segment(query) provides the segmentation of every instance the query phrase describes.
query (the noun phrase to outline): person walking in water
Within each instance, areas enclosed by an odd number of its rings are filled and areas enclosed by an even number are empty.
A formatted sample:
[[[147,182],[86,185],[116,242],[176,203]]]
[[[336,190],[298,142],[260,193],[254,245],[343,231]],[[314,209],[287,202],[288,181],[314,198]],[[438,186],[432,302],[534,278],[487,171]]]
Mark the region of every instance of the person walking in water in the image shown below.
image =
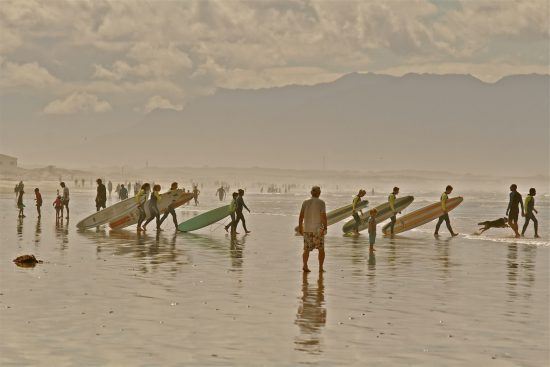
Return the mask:
[[[23,203],[23,198],[24,190],[22,189],[21,188],[18,192],[17,205],[18,210],[19,208],[18,218],[23,218],[27,217],[24,215],[24,209],[25,205]]]
[[[327,221],[325,201],[319,199],[321,192],[320,187],[314,186],[311,190],[311,198],[303,202],[299,217],[298,231],[303,237],[304,244],[302,257],[303,263],[303,272],[310,272],[308,265],[309,253],[316,249],[318,250],[319,272],[324,272],[323,266],[325,257],[324,244],[324,237],[328,225]]]
[[[221,187],[217,189],[216,194],[218,196],[220,201],[223,201],[225,197],[226,193],[225,188],[224,190],[223,184]]]
[[[113,185],[111,181],[109,179],[107,187],[109,194],[109,198],[111,197],[112,189],[113,189]]]
[[[198,184],[194,184],[196,185],[193,185],[193,197],[195,205],[196,207],[199,204],[198,197],[200,193],[200,190],[198,188]]]
[[[38,216],[38,218],[41,218],[41,207],[43,203],[42,197],[40,191],[39,193],[39,188],[35,188],[34,193],[35,191],[35,199]]]
[[[140,232],[144,230],[141,226],[143,222],[146,218],[145,208],[144,206],[147,200],[148,195],[150,187],[150,183],[144,183],[140,188],[140,189],[137,193],[134,198],[136,200],[137,204],[137,209],[139,210],[139,214],[137,226],[137,231]]]
[[[524,236],[529,224],[529,221],[532,220],[534,224],[535,238],[539,238],[538,231],[538,221],[533,212],[538,214],[538,211],[534,208],[535,202],[534,196],[536,195],[536,188],[530,188],[529,195],[526,196],[524,208],[525,208],[525,223],[523,227],[521,235]]]
[[[517,185],[513,183],[510,187],[510,191],[509,202],[506,212],[506,216],[508,217],[508,222],[509,226],[513,229],[516,238],[520,238],[520,234],[518,230],[518,221],[520,212],[519,208],[521,205],[521,215],[524,216],[524,208],[521,194],[517,190]]]
[[[444,220],[446,223],[447,228],[453,237],[457,236],[459,234],[454,232],[451,226],[446,204],[447,204],[448,196],[452,192],[453,188],[450,184],[446,188],[445,192],[441,195],[441,207],[443,211],[444,215],[440,216],[435,229],[434,236],[438,236],[439,229]]]
[[[103,207],[104,210],[106,207],[107,196],[106,191],[105,185],[103,184],[101,179],[98,178],[96,181],[97,185],[97,191],[95,200],[96,206],[96,211],[100,211]]]
[[[399,193],[399,187],[394,187],[392,192],[388,197],[388,201],[392,215],[390,218],[391,222],[390,227],[390,235],[394,235],[394,228],[396,221],[396,216],[397,212],[395,208],[395,205],[396,197]]]
[[[170,213],[172,216],[173,222],[177,231],[178,224],[177,219],[177,215],[175,211],[175,206],[174,208],[173,203],[171,203],[168,207],[163,216],[160,220],[160,224],[158,226],[160,227],[164,221],[168,216]],[[173,182],[170,187],[170,191],[173,191],[178,190],[178,184],[177,182]]]
[[[369,251],[371,252],[375,251],[374,246],[376,238],[376,226],[377,224],[376,219],[377,213],[378,213],[376,208],[374,208],[369,211],[368,229],[369,237]]]
[[[122,185],[121,183],[119,193],[119,197],[121,201],[124,200],[128,199],[128,191],[125,187],[123,183]]]
[[[236,231],[239,221],[242,221],[242,225],[245,231],[245,233],[249,233],[252,232],[247,229],[246,224],[245,218],[243,214],[243,208],[245,208],[250,214],[250,210],[246,205],[243,198],[244,194],[244,190],[239,188],[238,192],[238,196],[236,200],[236,219],[234,227]]]
[[[62,213],[61,213],[63,205],[61,194],[60,196],[59,193],[58,193],[55,200],[54,199],[53,205],[55,209],[56,213],[56,223],[61,219],[62,221]]]
[[[366,190],[360,189],[357,195],[353,198],[352,205],[352,213],[353,217],[355,220],[354,233],[359,236],[359,227],[361,222],[360,215],[363,216],[363,214],[362,210],[358,208],[362,200],[362,197],[366,194]]]
[[[161,231],[160,224],[161,224],[160,219],[160,212],[158,208],[158,203],[161,198],[160,192],[161,186],[155,183],[150,199],[149,204],[149,208],[150,216],[147,220],[142,227],[143,231],[146,231],[146,226],[154,219],[156,219],[156,223],[157,231]]]
[[[69,198],[70,200],[69,194],[69,190],[65,183],[66,182],[61,182],[60,185],[62,188],[62,197],[63,207],[61,211],[61,215],[63,216],[63,208],[66,208],[66,212],[67,214],[66,219],[69,219]]]
[[[229,206],[229,211],[231,219],[231,222],[225,226],[225,231],[227,232],[229,228],[230,226],[231,228],[231,233],[234,234],[238,234],[236,231],[236,217],[235,212],[236,214],[237,204],[238,194],[239,193],[235,192],[232,195],[232,200]]]

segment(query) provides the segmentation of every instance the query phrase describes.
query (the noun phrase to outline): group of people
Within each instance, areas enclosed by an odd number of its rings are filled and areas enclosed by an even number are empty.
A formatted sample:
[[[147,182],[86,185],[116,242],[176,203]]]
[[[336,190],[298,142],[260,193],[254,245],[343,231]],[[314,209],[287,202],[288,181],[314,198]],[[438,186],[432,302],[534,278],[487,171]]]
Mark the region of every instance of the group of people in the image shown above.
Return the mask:
[[[56,198],[52,204],[55,209],[56,213],[56,222],[62,219],[66,209],[66,219],[69,220],[69,199],[70,201],[69,189],[64,181],[60,183],[61,191],[57,190]],[[25,218],[24,211],[25,206],[23,202],[24,188],[24,184],[21,180],[15,187],[15,190],[17,197],[18,218]],[[38,218],[41,218],[41,208],[43,204],[42,196],[39,188],[34,188],[35,198],[35,204],[38,216]]]
[[[247,206],[244,201],[244,190],[239,188],[238,192],[234,192],[232,195],[232,200],[230,204],[230,215],[231,219],[230,223],[225,226],[226,233],[230,227],[231,229],[231,234],[238,234],[236,231],[238,223],[242,220],[242,226],[246,233],[250,233],[246,226],[246,222],[245,218],[243,214],[243,209],[246,209],[250,214],[250,210]]]
[[[533,221],[535,235],[534,236],[535,238],[539,238],[538,231],[538,221],[534,213],[538,214],[538,212],[535,208],[535,202],[536,188],[529,188],[529,193],[526,197],[524,203],[521,195],[517,190],[517,185],[513,183],[510,187],[510,194],[509,203],[506,212],[508,223],[513,230],[517,239],[518,237],[524,236],[530,221]],[[519,231],[519,227],[518,223],[520,212],[522,217],[525,217],[525,221],[520,235]]]

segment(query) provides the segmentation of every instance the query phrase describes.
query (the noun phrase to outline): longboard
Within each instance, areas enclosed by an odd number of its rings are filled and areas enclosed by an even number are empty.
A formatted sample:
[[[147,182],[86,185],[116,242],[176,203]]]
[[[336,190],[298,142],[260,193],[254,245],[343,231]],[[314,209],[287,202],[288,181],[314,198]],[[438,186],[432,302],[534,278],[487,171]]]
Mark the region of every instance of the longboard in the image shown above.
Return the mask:
[[[230,215],[230,206],[226,205],[209,211],[196,216],[188,220],[183,222],[178,225],[178,230],[184,232],[188,232],[200,229],[207,226],[217,222],[225,218]]]
[[[352,215],[352,204],[351,204],[335,209],[327,213],[327,225],[329,226],[338,222]],[[368,206],[368,200],[362,200],[357,206],[357,210],[363,209]],[[295,232],[298,232],[299,229],[297,225],[295,228]]]
[[[171,190],[162,194],[160,199],[157,205],[160,212],[162,214],[166,211],[170,205],[175,208],[185,204],[193,198],[193,193],[185,193],[181,188],[176,190]],[[134,209],[108,222],[111,229],[120,229],[137,223],[139,218],[139,210],[136,205]],[[151,214],[149,208],[150,200],[147,200],[144,205],[146,218],[149,218]]]
[[[96,227],[107,223],[114,218],[119,217],[136,208],[137,204],[134,198],[128,198],[99,211],[85,218],[76,224],[77,228],[82,229],[86,229]]]
[[[437,218],[438,218],[444,214],[443,210],[441,206],[441,202],[437,202],[414,211],[399,218],[397,220],[394,227],[394,234],[404,232],[415,228],[432,221]],[[455,197],[447,200],[446,207],[448,212],[455,208],[463,201],[463,197]],[[390,234],[390,223],[387,223],[382,229],[383,234],[387,235]]]
[[[378,211],[376,218],[376,222],[379,223],[391,217],[393,213],[390,208],[389,202],[380,205],[374,208]],[[406,197],[397,198],[395,202],[395,208],[398,213],[410,205],[414,200],[414,196],[404,196]],[[359,232],[364,230],[368,228],[368,221],[371,215],[366,211],[360,218],[360,224],[358,228]],[[344,233],[349,233],[353,231],[356,223],[354,218],[352,219],[344,225],[342,229]]]

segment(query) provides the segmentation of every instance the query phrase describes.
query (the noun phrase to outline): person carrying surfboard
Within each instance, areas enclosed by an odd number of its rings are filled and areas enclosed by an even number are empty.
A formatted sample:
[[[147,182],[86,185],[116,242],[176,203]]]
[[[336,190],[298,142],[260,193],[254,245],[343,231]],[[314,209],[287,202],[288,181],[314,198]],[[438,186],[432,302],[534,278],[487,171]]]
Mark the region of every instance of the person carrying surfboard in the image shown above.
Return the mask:
[[[376,224],[377,226],[376,217],[378,213],[378,212],[376,208],[374,208],[369,211],[368,229],[369,237],[369,251],[371,252],[375,251],[374,248],[375,241],[376,237]]]
[[[448,195],[453,191],[453,187],[449,184],[446,188],[445,192],[441,195],[441,206],[444,213],[442,216],[440,216],[436,225],[434,236],[438,236],[439,229],[444,220],[446,223],[447,228],[453,237],[458,235],[459,234],[454,232],[451,226],[450,219],[447,210],[446,203],[447,205]]]
[[[172,204],[170,204],[165,212],[163,216],[160,220],[160,222],[158,226],[160,227],[164,221],[168,216],[170,213],[172,216],[173,222],[177,231],[178,224],[177,219],[177,215],[175,211],[175,209]],[[170,191],[178,190],[178,184],[177,182],[173,182],[170,187]]]
[[[363,213],[361,209],[358,210],[357,208],[361,202],[362,201],[362,197],[366,194],[366,190],[360,189],[357,195],[353,198],[352,205],[352,215],[355,220],[354,234],[359,235],[359,228],[361,221],[358,211],[362,217]]]
[[[520,236],[518,229],[518,221],[520,212],[518,207],[521,206],[521,215],[525,217],[524,211],[524,207],[521,194],[517,190],[517,185],[513,183],[510,187],[510,198],[508,206],[506,211],[506,215],[508,218],[508,222],[510,226],[513,230],[516,238],[519,238]]]
[[[236,231],[239,221],[242,221],[242,224],[246,234],[252,232],[247,229],[246,224],[245,218],[243,214],[243,208],[245,208],[250,214],[250,210],[246,205],[243,198],[244,194],[244,190],[239,188],[238,192],[238,196],[236,200],[236,219],[234,227]]]
[[[236,231],[236,217],[235,213],[237,208],[237,199],[239,194],[235,191],[232,195],[232,201],[231,201],[229,210],[231,219],[230,223],[228,224],[224,227],[226,232],[228,231],[229,227],[231,227],[231,233],[234,234],[238,234]]]
[[[521,235],[524,236],[529,224],[530,220],[532,220],[534,224],[534,229],[535,233],[534,238],[539,238],[538,231],[538,221],[533,212],[538,214],[538,211],[534,208],[535,202],[534,197],[536,194],[536,188],[530,188],[529,193],[526,197],[525,202],[525,222],[522,231]]]
[[[150,198],[149,204],[149,208],[150,216],[143,225],[141,230],[146,231],[146,227],[153,219],[157,219],[156,220],[157,231],[161,231],[160,224],[160,212],[158,207],[158,203],[161,198],[160,192],[161,186],[156,183],[153,187],[153,191]]]
[[[325,202],[319,198],[321,193],[320,187],[314,186],[311,190],[311,198],[303,202],[299,217],[298,231],[303,237],[304,241],[302,258],[303,260],[303,272],[310,272],[308,265],[309,254],[313,249],[318,249],[319,272],[324,272],[323,266],[325,257],[324,246],[324,237],[328,225],[327,221],[326,208]]]
[[[95,201],[96,203],[96,211],[100,211],[101,208],[105,209],[106,207],[107,196],[106,195],[106,190],[105,186],[102,182],[102,180],[98,178],[96,181],[97,185],[97,192]]]
[[[389,195],[388,200],[392,215],[390,218],[391,222],[390,227],[390,235],[394,235],[394,228],[396,221],[396,216],[397,212],[395,208],[395,205],[396,197],[399,193],[399,187],[394,187],[392,193]]]
[[[146,215],[144,205],[147,200],[147,198],[150,186],[149,183],[144,183],[141,187],[137,194],[135,195],[135,199],[138,204],[137,207],[138,211],[139,209],[139,214],[137,226],[137,231],[139,232],[144,230],[141,226],[146,217]]]

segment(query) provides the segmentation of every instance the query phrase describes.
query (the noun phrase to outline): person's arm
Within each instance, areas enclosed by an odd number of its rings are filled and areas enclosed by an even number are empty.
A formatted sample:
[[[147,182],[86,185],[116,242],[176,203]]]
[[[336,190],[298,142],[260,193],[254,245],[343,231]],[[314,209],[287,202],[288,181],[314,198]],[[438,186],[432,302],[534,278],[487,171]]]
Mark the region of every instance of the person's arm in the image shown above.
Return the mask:
[[[244,200],[242,200],[242,204],[245,209],[246,207],[246,209],[250,214],[250,210],[245,203]]]
[[[443,209],[444,213],[447,213],[446,202],[448,197],[447,195],[443,195],[441,199],[442,211]]]
[[[394,213],[396,212],[395,207],[395,197],[394,195],[390,195],[389,202],[390,207],[392,212]]]
[[[303,205],[299,215],[299,220],[298,231],[302,236],[303,234],[303,228],[304,214],[304,210]]]
[[[509,202],[506,212],[506,216],[508,216],[511,208],[512,202],[512,194],[510,194]]]
[[[519,202],[520,200],[521,210],[522,216],[525,216],[524,206],[523,201],[520,194],[517,195],[520,195],[520,199]]]
[[[321,222],[323,226],[322,231],[321,229],[321,234],[325,234],[327,232],[328,224],[326,212],[322,212],[321,215]]]

